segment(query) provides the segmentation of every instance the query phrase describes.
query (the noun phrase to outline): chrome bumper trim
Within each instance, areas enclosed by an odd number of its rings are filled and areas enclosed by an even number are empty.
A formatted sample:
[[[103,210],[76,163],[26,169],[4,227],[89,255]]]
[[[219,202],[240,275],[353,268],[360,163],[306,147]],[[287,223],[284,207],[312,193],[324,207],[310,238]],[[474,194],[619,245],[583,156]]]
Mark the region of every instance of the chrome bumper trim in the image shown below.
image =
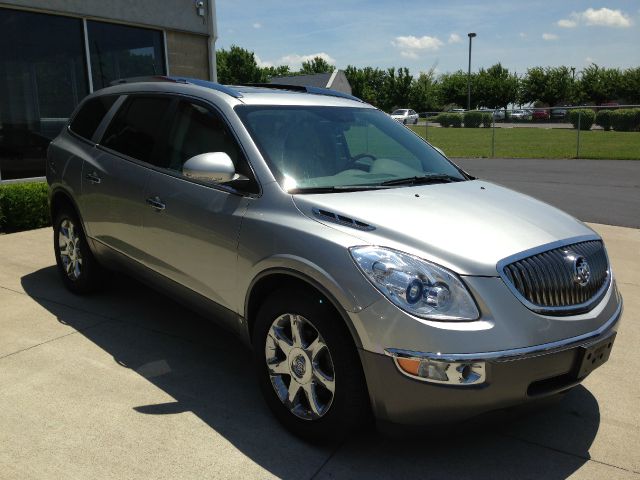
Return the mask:
[[[579,346],[599,337],[604,337],[614,325],[618,322],[621,317],[623,306],[622,299],[615,312],[608,321],[596,330],[588,333],[562,340],[533,346],[507,350],[487,352],[469,353],[453,354],[455,353],[442,353],[420,352],[391,348],[385,349],[385,354],[394,358],[409,358],[438,360],[452,362],[494,361],[498,362],[519,360],[525,358],[535,357],[569,349]]]

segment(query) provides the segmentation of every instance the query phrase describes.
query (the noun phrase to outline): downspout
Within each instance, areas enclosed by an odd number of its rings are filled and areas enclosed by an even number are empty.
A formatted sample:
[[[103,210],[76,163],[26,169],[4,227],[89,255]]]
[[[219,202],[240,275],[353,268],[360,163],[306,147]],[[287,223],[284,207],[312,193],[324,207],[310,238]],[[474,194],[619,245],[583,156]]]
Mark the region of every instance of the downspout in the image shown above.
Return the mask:
[[[216,9],[215,0],[209,0],[208,5],[209,16],[208,27],[208,31],[209,39],[208,43],[209,63],[209,77],[212,82],[217,82],[217,74],[216,51],[215,47],[217,39],[217,28]]]

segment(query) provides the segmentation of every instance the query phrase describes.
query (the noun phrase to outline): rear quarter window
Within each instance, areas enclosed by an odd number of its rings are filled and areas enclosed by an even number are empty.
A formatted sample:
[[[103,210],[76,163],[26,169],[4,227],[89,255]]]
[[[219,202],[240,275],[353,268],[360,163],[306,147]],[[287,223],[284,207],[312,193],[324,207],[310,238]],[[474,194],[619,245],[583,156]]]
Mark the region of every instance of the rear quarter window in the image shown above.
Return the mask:
[[[84,103],[71,122],[69,127],[72,132],[86,139],[90,140],[100,124],[117,99],[118,95],[108,95],[93,98],[88,100]]]

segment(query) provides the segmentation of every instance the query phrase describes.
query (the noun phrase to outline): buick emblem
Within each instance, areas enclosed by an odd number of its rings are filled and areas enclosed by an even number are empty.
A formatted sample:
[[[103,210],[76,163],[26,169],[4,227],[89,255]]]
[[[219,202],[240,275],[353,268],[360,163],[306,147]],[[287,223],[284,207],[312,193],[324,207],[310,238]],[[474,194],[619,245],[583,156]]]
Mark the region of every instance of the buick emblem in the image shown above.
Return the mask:
[[[304,357],[301,355],[297,355],[299,356],[295,357],[293,362],[292,363],[291,368],[293,372],[298,378],[302,378],[304,376],[306,369],[306,363]]]
[[[587,261],[584,257],[580,256],[576,256],[573,261],[573,268],[574,282],[584,288],[589,282],[591,277],[591,272],[590,267]]]

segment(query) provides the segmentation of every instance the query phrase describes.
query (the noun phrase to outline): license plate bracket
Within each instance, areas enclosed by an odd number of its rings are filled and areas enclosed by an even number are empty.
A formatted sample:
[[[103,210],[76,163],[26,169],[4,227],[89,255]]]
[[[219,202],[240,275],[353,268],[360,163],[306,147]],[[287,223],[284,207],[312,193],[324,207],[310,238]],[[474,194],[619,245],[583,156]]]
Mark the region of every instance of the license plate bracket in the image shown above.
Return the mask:
[[[592,344],[579,347],[580,354],[579,359],[579,366],[577,378],[582,379],[588,375],[594,370],[604,364],[609,358],[616,335],[615,331],[613,334],[604,339]]]

